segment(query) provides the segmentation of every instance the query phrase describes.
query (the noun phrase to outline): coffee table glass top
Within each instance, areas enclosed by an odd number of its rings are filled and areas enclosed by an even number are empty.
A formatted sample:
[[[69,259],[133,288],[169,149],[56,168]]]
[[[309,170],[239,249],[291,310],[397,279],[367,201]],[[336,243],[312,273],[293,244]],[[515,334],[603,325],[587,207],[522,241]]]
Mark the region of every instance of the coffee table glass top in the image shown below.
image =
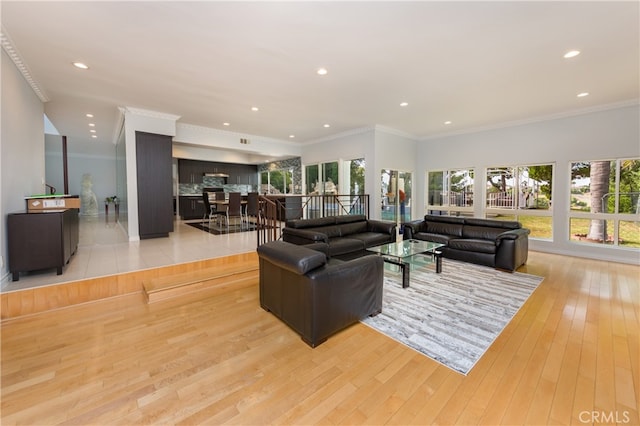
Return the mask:
[[[413,256],[417,254],[426,253],[432,253],[439,248],[444,247],[445,244],[412,239],[389,243],[369,248],[366,250],[385,256],[392,256],[401,259]]]

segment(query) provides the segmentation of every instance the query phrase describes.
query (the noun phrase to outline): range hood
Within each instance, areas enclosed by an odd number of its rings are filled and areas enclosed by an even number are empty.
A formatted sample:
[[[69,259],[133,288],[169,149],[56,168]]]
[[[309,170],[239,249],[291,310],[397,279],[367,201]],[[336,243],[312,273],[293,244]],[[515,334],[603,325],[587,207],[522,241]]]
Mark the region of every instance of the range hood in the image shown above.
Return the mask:
[[[229,176],[230,175],[223,173],[204,173],[203,176],[207,177],[211,177],[228,178]]]

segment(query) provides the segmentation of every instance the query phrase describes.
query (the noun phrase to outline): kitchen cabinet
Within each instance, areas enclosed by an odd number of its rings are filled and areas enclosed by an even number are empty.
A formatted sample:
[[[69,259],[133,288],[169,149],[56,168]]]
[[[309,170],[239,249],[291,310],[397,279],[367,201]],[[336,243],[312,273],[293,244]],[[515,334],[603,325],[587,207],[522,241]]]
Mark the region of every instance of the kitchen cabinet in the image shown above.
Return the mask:
[[[234,165],[233,171],[230,174],[229,183],[236,184],[257,185],[257,166],[253,165],[235,164]]]
[[[173,213],[172,140],[171,136],[136,131],[136,149],[138,204],[138,219],[139,235],[141,239],[163,237],[168,237],[169,232],[173,232]]]
[[[8,214],[7,222],[9,270],[12,275],[13,282],[19,280],[19,273],[41,269],[56,268],[57,274],[62,274],[63,268],[69,261],[71,257],[77,250],[79,239],[79,224],[78,209],[67,209],[65,210],[45,210],[37,212]]]
[[[178,163],[178,167],[179,181],[181,183],[193,184],[202,183],[203,179],[203,174],[208,172],[208,165],[212,163],[202,161],[194,160],[186,160],[180,159]]]
[[[192,196],[180,196],[179,201],[179,206],[180,216],[182,220],[199,219],[203,219],[205,212],[205,208],[203,200],[201,195],[196,195]]]
[[[189,160],[179,159],[178,166],[179,182],[187,184],[199,184],[203,182],[203,175],[206,173],[219,173],[229,175],[226,179],[226,184],[240,184],[257,185],[258,181],[257,166],[253,165],[201,161],[197,160]]]

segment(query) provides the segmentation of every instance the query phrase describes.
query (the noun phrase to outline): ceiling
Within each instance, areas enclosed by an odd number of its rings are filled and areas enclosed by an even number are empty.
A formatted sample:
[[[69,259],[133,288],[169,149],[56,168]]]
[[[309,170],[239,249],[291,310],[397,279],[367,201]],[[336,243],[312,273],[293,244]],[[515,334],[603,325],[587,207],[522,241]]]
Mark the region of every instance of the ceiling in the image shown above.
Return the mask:
[[[120,107],[131,107],[178,115],[183,123],[300,143],[322,140],[330,135],[373,126],[384,126],[420,139],[572,113],[635,101],[639,98],[639,2],[182,2],[24,2],[2,1],[3,47],[19,60],[46,102],[44,111],[62,135],[89,143],[112,143]],[[574,48],[582,54],[567,60],[563,55]],[[71,65],[77,60],[91,67],[83,71]],[[91,140],[88,123],[94,123],[97,138]],[[322,66],[329,71],[322,77],[315,72]]]

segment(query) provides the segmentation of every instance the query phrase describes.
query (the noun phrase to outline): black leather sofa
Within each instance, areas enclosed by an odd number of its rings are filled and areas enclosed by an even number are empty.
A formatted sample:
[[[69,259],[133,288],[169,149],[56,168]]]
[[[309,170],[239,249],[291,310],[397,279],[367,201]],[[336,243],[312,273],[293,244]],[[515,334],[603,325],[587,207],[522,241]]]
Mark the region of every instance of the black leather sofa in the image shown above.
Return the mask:
[[[404,224],[404,238],[424,240],[446,244],[442,251],[445,258],[469,262],[511,271],[526,263],[528,255],[528,236],[530,231],[522,227],[519,222],[474,218],[468,218],[447,216],[425,215],[424,219],[410,222]]]
[[[383,258],[376,256],[366,256],[348,261],[329,260],[323,250],[327,248],[324,243],[313,244],[319,251],[281,241],[272,241],[258,247],[260,304],[263,309],[271,312],[299,334],[306,343],[314,347],[325,341],[328,337],[363,318],[376,315],[382,311],[383,279]]]
[[[356,258],[365,254],[366,248],[395,241],[396,235],[396,222],[367,219],[365,215],[345,215],[343,216],[334,216],[312,219],[301,219],[287,221],[282,231],[282,237],[283,241],[299,245],[304,245],[316,243],[324,243],[328,245],[328,253],[330,257],[345,260]]]

